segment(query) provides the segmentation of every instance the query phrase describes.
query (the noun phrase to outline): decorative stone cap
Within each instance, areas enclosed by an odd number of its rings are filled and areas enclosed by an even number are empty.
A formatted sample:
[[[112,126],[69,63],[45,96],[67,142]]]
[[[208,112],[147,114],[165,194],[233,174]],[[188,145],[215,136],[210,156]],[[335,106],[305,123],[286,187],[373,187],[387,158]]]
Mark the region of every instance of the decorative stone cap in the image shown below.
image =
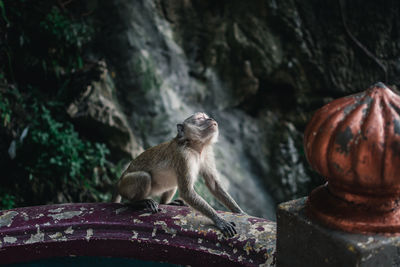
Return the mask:
[[[189,208],[159,205],[162,211],[156,214],[134,211],[124,204],[106,203],[95,203],[91,204],[67,204],[31,207],[0,211],[0,264],[23,262],[54,257],[82,256],[123,257],[196,266],[275,266],[275,246],[276,224],[268,220],[225,212],[220,212],[224,218],[235,223],[239,234],[231,238],[226,238],[213,226],[210,220]]]
[[[328,183],[312,192],[309,198],[308,205],[309,215],[315,217],[327,225],[349,231],[364,232],[400,232],[400,212],[399,208],[400,192],[400,97],[380,81],[363,92],[338,99],[327,104],[316,112],[306,129],[304,137],[304,145],[307,158],[313,169],[325,177]]]

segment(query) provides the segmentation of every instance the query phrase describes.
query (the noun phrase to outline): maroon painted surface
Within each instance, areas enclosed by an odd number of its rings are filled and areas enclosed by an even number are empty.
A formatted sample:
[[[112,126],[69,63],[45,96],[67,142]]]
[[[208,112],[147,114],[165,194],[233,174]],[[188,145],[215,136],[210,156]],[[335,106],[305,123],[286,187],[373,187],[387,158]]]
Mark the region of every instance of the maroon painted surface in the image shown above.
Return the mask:
[[[239,234],[232,238],[225,238],[212,226],[212,222],[187,207],[161,206],[161,212],[154,214],[143,211],[134,211],[124,204],[104,203],[89,203],[40,206],[15,209],[0,212],[0,263],[15,263],[53,257],[70,256],[95,256],[128,257],[144,260],[159,261],[195,266],[275,266],[275,242],[276,228],[275,223],[267,220],[248,216],[222,212],[223,217],[236,223]]]
[[[400,233],[400,211],[399,207],[400,199],[400,97],[382,83],[377,83],[365,91],[358,94],[348,96],[332,101],[317,111],[308,125],[304,135],[304,146],[308,161],[315,170],[325,177],[328,183],[318,188],[311,193],[308,202],[308,214],[327,225],[347,231],[360,232],[373,232]]]

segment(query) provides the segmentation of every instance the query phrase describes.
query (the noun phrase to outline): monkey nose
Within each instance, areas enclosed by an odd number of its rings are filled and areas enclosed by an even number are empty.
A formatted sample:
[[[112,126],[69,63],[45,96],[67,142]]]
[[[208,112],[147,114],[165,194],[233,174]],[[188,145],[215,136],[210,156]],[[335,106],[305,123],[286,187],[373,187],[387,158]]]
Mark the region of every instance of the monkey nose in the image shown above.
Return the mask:
[[[211,121],[212,125],[217,126],[218,126],[218,124],[214,119],[210,118],[206,119],[209,121]]]

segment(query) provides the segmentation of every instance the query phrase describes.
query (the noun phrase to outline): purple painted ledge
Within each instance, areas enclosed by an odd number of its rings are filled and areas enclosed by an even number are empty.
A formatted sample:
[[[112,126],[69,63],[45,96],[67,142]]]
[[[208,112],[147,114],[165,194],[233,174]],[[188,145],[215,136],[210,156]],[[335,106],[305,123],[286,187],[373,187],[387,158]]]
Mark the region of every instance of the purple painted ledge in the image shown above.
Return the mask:
[[[244,215],[238,215],[226,212],[220,212],[224,218],[235,223],[239,234],[231,238],[225,238],[212,225],[210,220],[187,207],[160,206],[161,212],[153,214],[142,211],[134,211],[124,204],[104,203],[70,204],[39,206],[14,209],[0,212],[0,263],[5,264],[10,263],[27,262],[39,259],[70,256],[89,256],[122,257],[195,266],[275,266],[276,223],[267,220]]]

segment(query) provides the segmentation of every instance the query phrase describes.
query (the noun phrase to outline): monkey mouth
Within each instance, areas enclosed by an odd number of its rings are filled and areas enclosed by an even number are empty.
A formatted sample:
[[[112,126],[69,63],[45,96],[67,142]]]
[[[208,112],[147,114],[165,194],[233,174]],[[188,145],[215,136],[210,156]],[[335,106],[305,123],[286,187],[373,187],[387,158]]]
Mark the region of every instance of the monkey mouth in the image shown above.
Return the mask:
[[[215,122],[213,123],[209,126],[205,129],[215,128],[218,128],[218,124]]]

